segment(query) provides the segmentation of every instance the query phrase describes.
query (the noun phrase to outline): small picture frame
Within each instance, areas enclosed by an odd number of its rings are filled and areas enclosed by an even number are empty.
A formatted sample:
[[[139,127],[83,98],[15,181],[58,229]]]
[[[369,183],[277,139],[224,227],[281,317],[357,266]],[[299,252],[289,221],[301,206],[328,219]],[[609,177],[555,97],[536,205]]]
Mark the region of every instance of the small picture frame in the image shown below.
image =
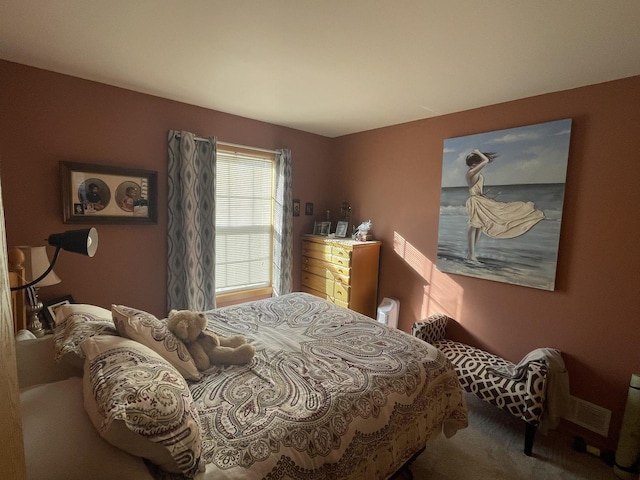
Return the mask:
[[[346,221],[338,221],[337,224],[335,234],[336,237],[345,238],[347,233],[348,227],[348,222]]]
[[[293,199],[293,204],[292,215],[295,217],[300,216],[300,200],[298,199]]]
[[[331,226],[331,222],[329,221],[323,221],[325,222],[320,222],[320,231],[319,235],[328,236],[330,233]]]
[[[70,294],[65,296],[61,297],[45,302],[42,311],[47,325],[51,326],[55,326],[55,317],[56,311],[60,306],[75,303],[74,299]]]
[[[63,222],[67,224],[72,223],[87,224],[157,224],[157,172],[153,171],[61,161],[60,167],[63,207]]]
[[[310,216],[308,215],[313,215],[313,207],[314,207],[313,203],[309,202],[306,202],[305,205],[305,215]]]

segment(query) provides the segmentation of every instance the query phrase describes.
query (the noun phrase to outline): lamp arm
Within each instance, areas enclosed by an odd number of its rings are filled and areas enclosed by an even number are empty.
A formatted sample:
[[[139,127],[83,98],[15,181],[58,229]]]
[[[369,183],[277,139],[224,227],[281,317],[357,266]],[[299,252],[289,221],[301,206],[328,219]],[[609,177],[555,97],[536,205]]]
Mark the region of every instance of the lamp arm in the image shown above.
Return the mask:
[[[10,288],[10,291],[15,291],[25,289],[35,285],[47,276],[53,269],[57,260],[61,247],[57,246],[52,260],[47,270],[43,273],[36,279],[26,284]]]

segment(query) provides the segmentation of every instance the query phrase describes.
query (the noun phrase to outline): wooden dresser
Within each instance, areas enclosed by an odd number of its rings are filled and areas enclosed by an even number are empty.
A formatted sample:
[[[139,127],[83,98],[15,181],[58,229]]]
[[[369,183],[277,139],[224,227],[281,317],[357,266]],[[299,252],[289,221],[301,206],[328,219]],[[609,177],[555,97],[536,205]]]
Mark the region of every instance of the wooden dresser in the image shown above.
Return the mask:
[[[308,293],[324,298],[336,304],[364,314],[372,318],[376,318],[379,263],[379,258],[381,242],[377,241],[362,242],[353,240],[314,235],[302,235],[302,263],[301,290]]]

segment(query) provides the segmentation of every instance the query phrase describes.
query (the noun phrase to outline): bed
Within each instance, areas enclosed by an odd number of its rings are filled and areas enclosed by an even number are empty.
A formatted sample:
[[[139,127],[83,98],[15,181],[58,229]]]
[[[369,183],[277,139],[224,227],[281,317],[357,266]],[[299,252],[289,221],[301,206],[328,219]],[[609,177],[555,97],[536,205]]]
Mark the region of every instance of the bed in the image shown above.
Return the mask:
[[[440,433],[450,436],[468,424],[463,393],[452,366],[440,351],[419,339],[306,293],[293,293],[279,297],[205,311],[209,329],[221,335],[243,334],[256,348],[255,358],[248,365],[213,367],[202,374],[192,368],[184,345],[167,331],[165,321],[132,307],[114,305],[110,310],[88,305],[65,305],[57,310],[55,335],[17,343],[17,351],[29,478],[63,478],[64,472],[52,473],[52,464],[59,455],[53,447],[62,441],[67,459],[75,441],[85,453],[68,462],[76,478],[115,478],[109,468],[119,467],[117,478],[270,479],[386,479],[394,475]]]

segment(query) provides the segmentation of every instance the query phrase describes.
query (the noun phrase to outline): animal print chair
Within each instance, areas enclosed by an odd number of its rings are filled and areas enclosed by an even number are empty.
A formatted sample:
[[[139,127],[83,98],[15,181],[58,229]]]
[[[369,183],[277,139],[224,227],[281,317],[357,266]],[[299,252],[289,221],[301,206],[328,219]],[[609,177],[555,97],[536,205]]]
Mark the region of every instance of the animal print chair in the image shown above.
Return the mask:
[[[461,384],[466,391],[524,421],[526,425],[524,451],[526,455],[531,455],[536,431],[544,411],[548,368],[545,360],[533,360],[517,366],[497,356],[471,346],[450,340],[446,338],[446,327],[449,317],[440,313],[428,317],[425,321],[416,322],[412,328],[412,335],[429,343],[441,350],[454,366]]]

